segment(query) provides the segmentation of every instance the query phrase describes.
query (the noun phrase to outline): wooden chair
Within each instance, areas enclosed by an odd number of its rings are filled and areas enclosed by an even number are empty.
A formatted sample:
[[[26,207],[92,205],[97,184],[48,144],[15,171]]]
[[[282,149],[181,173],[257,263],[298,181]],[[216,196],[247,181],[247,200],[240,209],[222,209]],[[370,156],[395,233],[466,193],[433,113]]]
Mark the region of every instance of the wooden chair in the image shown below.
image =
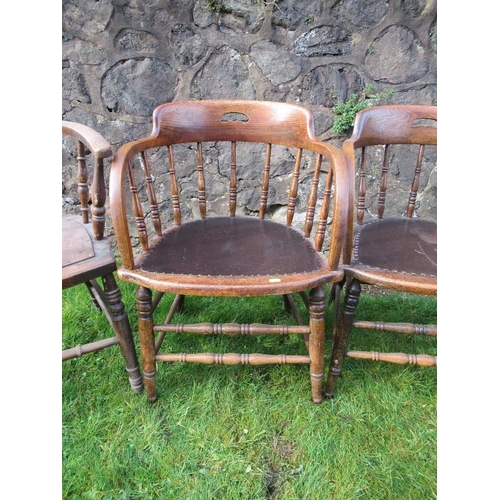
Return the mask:
[[[136,392],[142,392],[143,384],[129,321],[114,274],[117,268],[113,251],[105,235],[105,213],[106,189],[104,179],[104,160],[112,155],[111,147],[105,139],[94,130],[81,124],[62,121],[62,136],[70,136],[76,140],[70,142],[76,145],[78,196],[80,207],[80,214],[62,214],[62,289],[82,284],[87,286],[94,305],[104,313],[114,332],[113,337],[62,350],[62,360],[64,361],[117,344],[119,344],[125,363],[132,389]],[[91,154],[93,158],[93,172],[91,189],[89,192],[87,157]]]
[[[340,150],[316,139],[312,113],[298,105],[265,101],[208,100],[165,103],[154,110],[152,135],[121,146],[113,160],[110,177],[110,209],[122,263],[117,276],[138,286],[136,295],[139,321],[139,332],[143,371],[148,398],[152,403],[156,398],[156,362],[194,362],[207,364],[250,365],[299,363],[309,365],[313,402],[321,403],[324,367],[325,306],[323,285],[340,281],[344,273],[338,268],[347,215],[348,177],[344,158]],[[173,316],[187,295],[229,297],[284,295],[287,304],[295,313],[298,325],[224,324],[172,324]],[[213,335],[303,335],[305,342],[304,352],[293,355],[252,353],[161,353],[161,345],[167,333]],[[176,295],[165,321],[154,320],[153,314],[163,293]],[[301,296],[310,314],[308,325],[302,322],[293,297],[295,293]],[[295,227],[298,208],[304,208],[302,231]],[[228,180],[225,186],[213,174],[220,171]],[[132,238],[141,243],[137,253],[131,244]],[[277,221],[279,211],[284,211],[284,222]]]
[[[350,204],[348,232],[342,266],[345,272],[346,288],[343,312],[335,323],[334,342],[327,380],[325,396],[332,397],[345,357],[423,366],[436,366],[438,357],[425,354],[387,353],[347,350],[352,328],[434,336],[438,334],[436,325],[416,325],[409,323],[387,323],[362,321],[354,318],[363,285],[424,295],[437,295],[437,221],[417,216],[419,192],[429,177],[429,170],[434,166],[437,146],[437,106],[394,105],[368,108],[357,113],[352,135],[343,145],[350,173],[353,199]],[[399,207],[394,193],[407,187],[407,202]],[[368,183],[374,178],[378,179],[369,190]],[[391,168],[398,175],[391,179]],[[357,165],[359,165],[357,182],[355,178]],[[337,297],[340,289],[337,285]]]

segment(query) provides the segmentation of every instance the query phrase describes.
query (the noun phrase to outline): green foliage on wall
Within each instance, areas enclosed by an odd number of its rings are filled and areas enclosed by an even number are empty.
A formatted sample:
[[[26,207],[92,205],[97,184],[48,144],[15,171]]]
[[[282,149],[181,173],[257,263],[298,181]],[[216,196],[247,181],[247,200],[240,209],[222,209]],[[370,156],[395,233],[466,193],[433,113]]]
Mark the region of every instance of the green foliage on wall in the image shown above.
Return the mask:
[[[373,85],[367,85],[360,94],[351,94],[348,100],[343,103],[339,103],[333,108],[333,112],[338,116],[333,125],[333,131],[338,134],[342,133],[348,130],[353,126],[356,114],[361,110],[380,103],[384,101],[394,93],[394,89],[389,89],[377,94],[373,94]]]

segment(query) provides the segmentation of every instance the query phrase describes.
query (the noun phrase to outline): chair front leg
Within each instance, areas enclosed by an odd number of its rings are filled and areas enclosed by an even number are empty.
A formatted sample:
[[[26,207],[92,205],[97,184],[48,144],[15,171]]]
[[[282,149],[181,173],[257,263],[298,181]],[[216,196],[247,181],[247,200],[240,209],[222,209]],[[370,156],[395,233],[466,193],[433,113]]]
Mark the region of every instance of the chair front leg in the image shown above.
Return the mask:
[[[119,344],[129,377],[129,382],[134,392],[139,393],[143,390],[143,381],[140,371],[132,333],[129,321],[122,298],[121,292],[117,284],[113,272],[102,277],[104,297],[110,320]]]
[[[344,307],[342,314],[338,322],[335,320],[335,331],[331,357],[325,390],[325,397],[330,398],[333,396],[336,386],[338,378],[340,375],[347,350],[353,323],[355,311],[358,303],[361,290],[360,281],[353,279],[347,284],[346,289]]]
[[[140,286],[137,291],[136,296],[136,300],[138,315],[140,348],[143,370],[144,379],[148,400],[152,402],[156,401],[156,362],[155,358],[156,352],[155,347],[153,325],[153,307],[151,290],[147,288]]]
[[[312,401],[318,404],[322,402],[322,392],[324,368],[325,325],[325,294],[321,286],[311,290],[309,296],[310,300],[309,309],[310,323],[309,346],[310,368],[310,372],[312,395]]]

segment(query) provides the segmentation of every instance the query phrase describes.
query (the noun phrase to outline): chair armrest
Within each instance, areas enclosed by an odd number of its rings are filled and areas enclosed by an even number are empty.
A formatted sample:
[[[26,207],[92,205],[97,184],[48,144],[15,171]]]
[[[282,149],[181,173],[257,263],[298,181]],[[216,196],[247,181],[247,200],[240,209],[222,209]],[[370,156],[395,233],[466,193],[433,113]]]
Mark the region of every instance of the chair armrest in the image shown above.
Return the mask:
[[[142,144],[151,140],[149,137],[125,144],[118,149],[113,159],[110,170],[109,190],[110,202],[110,213],[115,234],[118,249],[121,258],[122,264],[125,269],[134,269],[134,255],[130,238],[130,232],[127,217],[125,185],[131,160]]]
[[[350,264],[353,247],[354,237],[354,223],[356,215],[356,163],[354,149],[355,151],[355,140],[351,138],[344,141],[342,150],[344,155],[349,178],[349,195],[346,234],[345,243],[343,251],[342,264],[346,265]]]
[[[85,125],[73,122],[66,121],[62,121],[62,133],[71,136],[85,144],[95,158],[107,158],[112,156],[112,150],[108,141],[99,133],[93,129]]]
[[[339,149],[324,142],[316,142],[318,150],[325,158],[328,158],[332,172],[335,192],[334,197],[333,216],[331,229],[329,253],[328,257],[329,261],[329,265],[331,269],[337,269],[341,259],[345,252],[345,248],[347,243],[346,232],[348,225],[348,220],[350,189],[351,176],[350,176],[344,155]]]

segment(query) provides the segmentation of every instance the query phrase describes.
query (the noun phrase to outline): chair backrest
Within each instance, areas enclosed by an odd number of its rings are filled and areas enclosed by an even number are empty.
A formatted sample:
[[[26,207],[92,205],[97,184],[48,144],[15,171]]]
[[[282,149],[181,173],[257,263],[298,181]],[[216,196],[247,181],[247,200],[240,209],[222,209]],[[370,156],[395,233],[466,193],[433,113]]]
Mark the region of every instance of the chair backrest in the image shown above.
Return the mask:
[[[209,100],[166,103],[156,108],[153,114],[153,129],[150,136],[124,145],[117,151],[112,164],[110,178],[110,202],[112,218],[124,269],[134,268],[134,250],[129,236],[136,237],[145,252],[170,224],[181,225],[183,221],[196,217],[204,218],[213,215],[256,215],[261,218],[282,216],[287,225],[297,225],[297,211],[301,210],[301,229],[314,240],[317,250],[329,240],[329,258],[332,269],[338,265],[347,215],[348,175],[343,155],[337,148],[320,141],[315,137],[313,115],[306,108],[293,104],[262,101]],[[127,220],[127,203],[132,205],[133,220]],[[331,222],[333,238],[327,238],[326,229]],[[131,201],[127,201],[126,190],[127,181],[131,191]]]
[[[425,105],[389,105],[369,107],[357,113],[351,137],[345,141],[343,147],[351,177],[351,200],[349,218],[349,236],[346,241],[352,241],[352,234],[355,223],[361,225],[366,218],[402,217],[415,218],[418,214],[419,196],[429,188],[434,189],[431,183],[436,168],[437,140],[437,106]],[[425,218],[435,218],[432,208],[424,212]],[[350,250],[346,250],[346,255],[350,255]]]
[[[105,228],[105,214],[106,190],[104,178],[104,167],[103,160],[112,156],[112,150],[110,145],[101,135],[91,128],[82,124],[62,120],[62,136],[72,136],[76,141],[78,195],[83,224],[92,222],[94,235],[97,240],[103,239]],[[93,171],[91,188],[89,191],[89,166],[86,160],[90,153],[93,157]]]

